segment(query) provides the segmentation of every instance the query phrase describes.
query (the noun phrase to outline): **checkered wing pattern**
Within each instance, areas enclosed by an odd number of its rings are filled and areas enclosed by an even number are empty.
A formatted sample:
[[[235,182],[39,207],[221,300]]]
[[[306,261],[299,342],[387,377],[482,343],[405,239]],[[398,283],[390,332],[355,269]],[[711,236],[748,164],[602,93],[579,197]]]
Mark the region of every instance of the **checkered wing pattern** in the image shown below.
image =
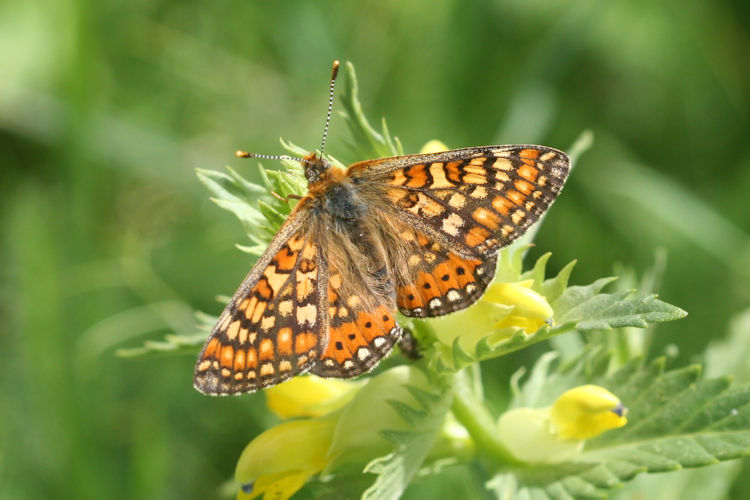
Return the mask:
[[[205,394],[233,394],[253,391],[273,385],[307,370],[316,362],[324,346],[320,338],[326,322],[319,283],[325,280],[320,249],[305,227],[306,214],[302,205],[289,218],[264,254],[250,272],[228,306],[224,310],[201,352],[194,372],[194,386]]]
[[[372,295],[372,291],[361,285],[361,278],[351,273],[351,266],[340,265],[332,261],[329,265],[328,298],[328,321],[327,344],[317,364],[310,369],[311,373],[325,377],[350,378],[369,371],[377,365],[383,356],[388,354],[401,337],[402,331],[395,318],[395,306],[382,298]]]
[[[381,192],[373,193],[373,200],[382,197],[389,201],[390,212],[384,209],[381,219],[390,221],[390,227],[383,235],[399,235],[386,247],[397,249],[389,256],[397,279],[397,299],[399,309],[407,316],[427,317],[441,315],[467,307],[479,298],[494,275],[497,251],[519,237],[547,210],[562,188],[569,171],[569,158],[559,150],[542,146],[519,145],[466,148],[439,153],[391,158],[356,164],[349,168],[350,177],[363,179],[368,186],[381,186]]]
[[[440,153],[406,156],[356,164],[350,168],[351,175],[365,178],[374,185],[383,185],[387,199],[398,209],[398,216],[407,223],[419,227],[428,226],[434,236],[461,254],[480,256],[491,255],[523,234],[531,224],[538,220],[558,195],[569,173],[569,159],[562,151],[542,146],[515,145],[464,148]]]
[[[468,307],[479,298],[494,276],[498,250],[522,235],[544,213],[559,193],[570,169],[568,157],[558,150],[537,145],[475,147],[431,154],[378,159],[352,165],[346,172],[332,170],[312,154],[306,168],[312,177],[308,195],[301,200],[227,306],[201,352],[195,369],[194,386],[206,394],[237,394],[269,387],[305,371],[328,377],[351,378],[373,369],[403,334],[394,317],[397,310],[408,316],[425,317],[437,316]]]
[[[480,297],[494,276],[497,256],[493,255],[484,258],[463,256],[453,251],[449,247],[419,230],[404,225],[399,234],[403,242],[408,242],[405,262],[399,262],[398,268],[394,270],[397,277],[396,287],[398,308],[405,316],[420,317],[439,316],[468,307]]]

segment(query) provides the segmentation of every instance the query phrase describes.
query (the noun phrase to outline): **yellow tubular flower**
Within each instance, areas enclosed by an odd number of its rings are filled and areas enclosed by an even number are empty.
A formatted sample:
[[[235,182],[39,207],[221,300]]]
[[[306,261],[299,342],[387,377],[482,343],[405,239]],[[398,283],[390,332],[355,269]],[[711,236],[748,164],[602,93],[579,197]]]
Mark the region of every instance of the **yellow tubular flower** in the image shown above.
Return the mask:
[[[550,413],[551,422],[560,438],[583,439],[588,439],[596,436],[607,430],[624,426],[627,422],[626,414],[627,410],[615,395],[602,388],[594,385],[585,385],[570,390],[561,395],[551,408]]]
[[[608,391],[600,387],[592,385],[585,385],[570,390],[562,394],[551,407],[541,408],[517,408],[504,413],[498,421],[498,429],[501,441],[516,458],[529,463],[552,463],[573,459],[582,452],[585,440],[597,436],[607,430],[624,426],[627,422],[625,415],[627,411],[618,398]]]
[[[237,496],[237,500],[251,500],[261,496],[265,499],[286,500],[302,487],[309,478],[321,471],[327,462],[326,455],[331,444],[336,423],[335,417],[285,422],[262,433],[249,443],[242,453],[236,467],[235,480],[243,486]]]
[[[351,400],[364,383],[363,381],[357,382],[333,379],[326,379],[310,375],[312,376],[295,377],[283,383],[265,390],[267,407],[278,416],[284,419],[299,417],[316,417],[324,415],[345,405]]]
[[[513,306],[513,312],[503,319],[495,324],[495,328],[501,328],[514,326],[523,328],[528,333],[533,333],[552,320],[554,312],[546,298],[532,289],[533,279],[512,283],[495,283],[489,286],[482,300],[502,304]]]
[[[413,408],[419,408],[419,402],[408,388],[429,390],[429,383],[423,372],[411,366],[397,366],[361,383],[347,383],[345,388],[334,381],[319,379],[301,379],[290,387],[289,392],[319,391],[325,394],[331,387],[345,390],[348,401],[342,408],[317,418],[284,422],[262,433],[250,442],[241,455],[236,467],[235,478],[242,487],[237,500],[250,500],[261,497],[265,500],[286,500],[301,488],[311,477],[320,474],[324,475],[354,465],[360,469],[375,456],[381,456],[393,451],[393,446],[382,434],[383,430],[396,431],[410,429],[409,424],[390,403],[398,402]],[[279,398],[279,394],[270,394],[268,403],[274,406],[282,402],[286,409],[300,410],[299,395],[293,395],[294,402]],[[288,382],[276,387],[287,386]]]
[[[533,279],[516,282],[492,283],[477,303],[467,309],[436,320],[434,326],[438,339],[444,344],[450,346],[456,338],[463,349],[472,354],[478,341],[491,333],[490,342],[498,343],[509,337],[517,328],[521,328],[529,334],[535,333],[541,327],[552,322],[554,311],[544,296],[532,289]]]

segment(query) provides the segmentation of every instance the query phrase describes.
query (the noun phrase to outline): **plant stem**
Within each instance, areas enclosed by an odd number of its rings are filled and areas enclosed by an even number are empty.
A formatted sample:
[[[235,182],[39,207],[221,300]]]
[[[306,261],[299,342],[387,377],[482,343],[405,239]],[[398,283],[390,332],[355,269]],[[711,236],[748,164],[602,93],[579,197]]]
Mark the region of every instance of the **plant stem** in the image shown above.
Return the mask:
[[[466,369],[455,374],[453,388],[454,396],[452,406],[452,411],[458,421],[466,428],[473,440],[478,451],[496,465],[519,465],[522,463],[512,455],[498,438],[498,432],[496,423],[481,399],[477,395],[473,388],[473,384]]]

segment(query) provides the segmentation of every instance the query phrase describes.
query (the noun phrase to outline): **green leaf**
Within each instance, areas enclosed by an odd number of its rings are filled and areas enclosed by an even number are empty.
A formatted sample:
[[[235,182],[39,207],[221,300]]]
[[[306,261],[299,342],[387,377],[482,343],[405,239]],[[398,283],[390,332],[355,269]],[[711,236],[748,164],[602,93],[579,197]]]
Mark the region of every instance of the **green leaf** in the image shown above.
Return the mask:
[[[160,340],[145,340],[141,346],[129,348],[121,348],[116,350],[115,354],[120,357],[127,358],[138,358],[165,355],[166,354],[195,354],[206,340],[207,334],[216,322],[218,317],[199,312],[194,314],[198,323],[197,328],[200,332],[190,335],[167,334]]]
[[[385,400],[407,424],[412,427],[415,428],[424,420],[427,415],[426,411],[414,408],[401,401],[395,400]]]
[[[571,310],[581,305],[590,300],[600,292],[603,288],[617,279],[616,277],[601,278],[590,284],[585,286],[573,286],[566,288],[562,294],[551,304],[556,314],[556,321],[560,322],[564,321],[563,317]],[[572,320],[577,320],[584,316],[580,315],[577,316],[573,315]]]
[[[412,431],[384,431],[380,434],[397,448],[394,452],[371,461],[363,471],[378,474],[377,480],[364,492],[362,498],[368,500],[386,500],[399,498],[421,466],[432,447],[447,413],[451,400],[451,390],[438,391],[438,384],[436,384],[434,393],[412,385],[405,385],[421,408],[415,408],[398,401],[387,401],[409,425]]]
[[[550,303],[554,303],[563,293],[566,290],[570,276],[577,262],[576,260],[569,262],[555,277],[543,281],[536,290],[544,296]]]
[[[687,315],[685,311],[658,299],[656,295],[641,296],[630,289],[613,293],[601,293],[603,288],[615,281],[614,277],[602,278],[586,286],[566,286],[576,261],[567,264],[554,278],[545,279],[544,274],[549,254],[542,255],[530,270],[522,272],[522,256],[527,246],[505,248],[501,253],[495,280],[499,282],[515,282],[533,279],[532,289],[544,296],[554,310],[553,322],[530,333],[518,327],[497,328],[493,326],[513,311],[513,305],[499,304],[482,299],[476,304],[465,310],[432,322],[436,335],[443,341],[453,338],[451,349],[440,348],[437,353],[443,359],[436,365],[437,369],[454,372],[472,363],[504,355],[574,330],[582,332],[605,331],[623,327],[645,328],[653,324],[679,319]],[[456,335],[456,331],[470,334]]]
[[[401,146],[397,139],[391,138],[384,118],[382,121],[383,133],[378,133],[370,124],[364,114],[358,95],[358,84],[354,67],[350,62],[345,62],[346,77],[346,83],[341,102],[345,111],[341,113],[345,120],[352,135],[353,142],[352,149],[360,158],[378,158],[394,156],[403,154]]]
[[[120,357],[126,358],[145,357],[154,355],[173,354],[191,354],[196,352],[197,348],[203,345],[206,339],[206,333],[198,333],[194,335],[180,335],[170,334],[165,336],[163,340],[159,341],[155,340],[146,340],[142,346],[131,348],[123,348],[116,350],[115,354]]]
[[[588,382],[603,386],[618,396],[629,409],[627,426],[611,431],[587,442],[585,449],[578,459],[563,463],[528,465],[522,468],[511,468],[494,477],[487,487],[497,493],[503,492],[515,498],[603,498],[607,492],[643,472],[654,473],[710,465],[750,454],[750,386],[731,387],[729,377],[701,380],[701,367],[691,366],[664,373],[664,358],[645,366],[633,361],[607,378],[594,377]]]
[[[632,327],[645,328],[651,324],[681,319],[687,315],[684,310],[659,300],[653,295],[642,297],[634,296],[635,292],[630,291],[611,294],[600,294],[575,307],[562,316],[561,321],[569,321],[576,316],[580,318],[576,326],[579,331],[608,330],[613,328],[626,327]]]
[[[660,500],[679,499],[697,499],[728,500],[738,496],[730,496],[732,483],[742,468],[742,463],[738,461],[726,462],[707,468],[694,468],[671,472],[669,476],[644,474],[625,484],[625,488],[615,491],[611,498],[615,500],[629,500],[635,498],[643,497],[643,492],[648,492],[648,498]]]

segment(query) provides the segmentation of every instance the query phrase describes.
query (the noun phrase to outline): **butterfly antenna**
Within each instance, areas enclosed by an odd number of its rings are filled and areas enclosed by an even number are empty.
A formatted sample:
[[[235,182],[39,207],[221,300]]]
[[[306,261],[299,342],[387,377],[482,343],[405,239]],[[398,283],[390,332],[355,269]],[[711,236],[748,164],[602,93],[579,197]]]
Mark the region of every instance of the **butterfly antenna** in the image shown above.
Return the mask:
[[[333,63],[328,106],[326,118],[320,151],[322,156],[326,143],[327,135],[332,113],[335,83],[340,65],[340,61],[336,60]],[[241,150],[236,150],[235,155],[240,158],[255,158],[275,160],[290,160],[300,162],[309,165],[313,165],[312,161],[302,158],[285,155],[268,155],[253,153]]]
[[[235,151],[235,156],[242,158],[256,158],[274,160],[288,160],[295,161],[309,165],[313,164],[308,160],[303,158],[286,155],[267,155],[254,153],[250,153],[246,151],[240,150]]]
[[[332,114],[332,108],[333,104],[335,83],[337,76],[340,64],[339,60],[335,60],[333,63],[331,80],[330,85],[329,99],[327,112],[323,135],[321,145],[320,152],[322,157],[326,142],[328,130]]]

